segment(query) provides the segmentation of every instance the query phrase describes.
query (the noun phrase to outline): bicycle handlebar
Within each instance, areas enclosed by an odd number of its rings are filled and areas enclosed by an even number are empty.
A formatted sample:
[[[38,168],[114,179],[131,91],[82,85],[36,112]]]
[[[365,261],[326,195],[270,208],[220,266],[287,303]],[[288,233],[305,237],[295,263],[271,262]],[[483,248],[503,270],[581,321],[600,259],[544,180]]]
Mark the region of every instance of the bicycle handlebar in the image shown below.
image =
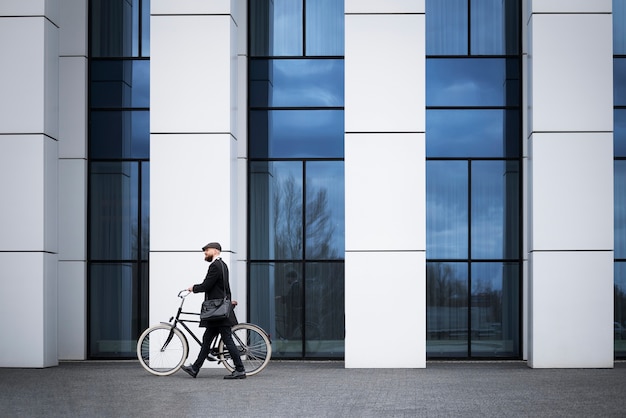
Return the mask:
[[[179,298],[183,299],[188,296],[188,295],[192,293],[186,289],[182,289],[184,290],[179,291],[178,296]]]

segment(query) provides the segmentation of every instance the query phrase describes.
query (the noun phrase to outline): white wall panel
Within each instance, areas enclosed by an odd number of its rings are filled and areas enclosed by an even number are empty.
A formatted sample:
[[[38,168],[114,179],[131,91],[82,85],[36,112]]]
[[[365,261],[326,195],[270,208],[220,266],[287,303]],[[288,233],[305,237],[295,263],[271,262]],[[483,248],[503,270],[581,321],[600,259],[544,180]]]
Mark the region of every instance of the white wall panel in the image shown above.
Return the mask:
[[[345,134],[345,196],[346,250],[425,250],[425,168],[425,149],[424,134]]]
[[[57,281],[56,256],[39,252],[0,252],[0,294],[2,298],[0,305],[0,316],[5,319],[14,317],[19,312],[20,321],[4,320],[0,322],[0,332],[4,337],[0,339],[0,367],[46,367],[58,364],[56,327],[57,323],[56,289]],[[18,295],[29,295],[26,303],[24,298]]]
[[[600,13],[610,13],[612,9],[612,0],[529,0],[530,6],[529,11],[533,13],[591,13],[595,12]]]
[[[59,89],[61,93],[59,97],[59,157],[64,158],[87,158],[87,112],[88,107],[87,98],[87,57],[64,57],[59,60]]]
[[[31,18],[1,18],[0,23],[0,40],[20,39],[20,42],[0,42],[0,55],[5,63],[10,61],[13,65],[0,65],[0,90],[2,94],[0,101],[0,131],[8,133],[42,133],[44,129],[44,87],[45,73],[43,36],[44,38],[45,21],[43,17]]]
[[[420,28],[425,27],[425,16],[421,14],[400,14],[396,15],[345,15],[345,132],[425,132],[425,112],[419,112],[425,105],[425,43],[419,41]]]
[[[161,15],[174,14],[178,15],[189,14],[230,14],[237,9],[237,0],[213,0],[209,1],[203,0],[178,0],[174,2],[170,0],[151,0],[151,13],[154,15]]]
[[[88,0],[62,0],[59,5],[60,9],[60,56],[87,56],[88,48],[88,41],[87,30],[88,22],[87,18]]]
[[[59,4],[62,1],[64,2],[68,0],[1,0],[0,3],[0,16],[40,16],[45,15],[54,22],[59,22],[60,11]]]
[[[40,251],[44,249],[44,143],[46,139],[39,135],[0,135],[0,149],[4,150],[0,154],[0,178],[13,180],[0,182],[0,194],[4,202],[0,207],[0,230],[4,232],[0,236],[0,250],[8,251],[13,250],[36,250]]]
[[[530,293],[530,302],[533,308],[533,313],[529,327],[532,333],[531,347],[529,349],[529,365],[535,368],[556,367],[560,368],[591,367],[613,367],[613,252],[586,252],[536,252],[531,254],[531,263],[534,275]]]
[[[235,165],[231,154],[232,138],[229,134],[201,135],[152,135],[151,137],[151,176],[150,180],[151,218],[151,251],[178,250],[195,250],[201,248],[209,240],[221,241],[223,248],[230,248],[231,233],[230,229],[231,209],[231,165]]]
[[[345,304],[345,317],[346,325],[345,348],[346,353],[345,366],[349,368],[425,368],[426,333],[425,260],[425,252],[379,252],[374,255],[368,252],[347,252],[345,263],[346,297]],[[385,345],[387,354],[373,358],[371,349],[367,348],[381,345]],[[377,335],[382,331],[387,336],[377,341]],[[394,344],[399,344],[403,349],[393,350]],[[388,342],[390,334],[394,341]]]
[[[232,54],[230,41],[232,20],[229,16],[152,16],[151,21],[151,129],[153,133],[188,133],[231,132],[232,95],[231,68],[235,62]]]
[[[612,172],[613,136],[609,133],[563,133],[541,134],[535,133],[530,140],[532,152],[531,160],[533,181],[531,189],[532,237],[531,247],[534,251],[543,250],[565,250],[596,249],[611,250],[613,246],[613,191]]]
[[[58,356],[60,360],[82,360],[86,359],[87,336],[86,265],[85,261],[60,261],[58,269]]]
[[[73,159],[61,159],[59,163],[59,214],[58,218],[59,238],[59,257],[63,260],[86,260],[87,192],[87,160]]]
[[[345,0],[344,7],[346,14],[355,13],[425,13],[425,0],[397,0],[391,1],[369,0]]]
[[[529,41],[530,55],[529,62],[531,70],[529,106],[532,110],[531,131],[613,131],[612,62],[612,22],[610,14],[583,15],[579,14],[545,15],[532,16],[532,36]]]

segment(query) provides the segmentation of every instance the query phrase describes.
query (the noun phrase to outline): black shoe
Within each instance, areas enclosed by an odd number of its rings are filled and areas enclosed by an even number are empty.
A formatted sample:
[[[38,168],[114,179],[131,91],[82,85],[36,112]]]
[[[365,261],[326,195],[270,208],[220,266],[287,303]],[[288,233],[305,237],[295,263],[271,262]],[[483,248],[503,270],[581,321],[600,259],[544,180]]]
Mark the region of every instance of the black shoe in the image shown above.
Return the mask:
[[[224,376],[224,379],[244,379],[246,378],[246,374],[245,371],[237,371],[235,370],[229,375]]]
[[[183,365],[182,368],[185,372],[191,376],[191,377],[196,378],[198,373],[198,370],[193,367],[192,365],[188,366]]]

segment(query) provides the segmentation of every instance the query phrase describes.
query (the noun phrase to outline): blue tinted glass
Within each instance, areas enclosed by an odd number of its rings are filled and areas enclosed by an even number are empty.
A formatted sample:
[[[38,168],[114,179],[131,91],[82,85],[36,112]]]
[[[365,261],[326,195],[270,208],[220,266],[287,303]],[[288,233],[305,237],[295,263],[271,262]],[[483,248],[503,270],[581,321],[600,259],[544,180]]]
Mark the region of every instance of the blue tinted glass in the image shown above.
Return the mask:
[[[626,106],[626,58],[617,59],[617,57],[614,61],[614,91],[613,89],[614,97],[614,106]]]
[[[471,0],[471,37],[471,55],[493,55],[516,54],[518,51],[519,38],[518,13],[519,7],[518,0]]]
[[[306,0],[306,56],[342,56],[344,53],[344,0]]]
[[[468,328],[469,320],[468,315],[469,273],[467,263],[439,263],[429,262],[426,267],[427,311],[426,317],[427,323],[427,355],[439,357],[468,357],[468,342],[469,332]]]
[[[91,30],[91,50],[90,52],[92,57],[130,57],[137,56],[138,22],[138,11],[137,0],[130,1],[126,0],[90,0]]]
[[[139,217],[138,205],[139,199],[139,176],[138,163],[130,162],[91,162],[90,170],[90,258],[98,260],[136,260],[139,248],[137,229]]]
[[[142,14],[141,21],[142,29],[141,40],[142,50],[140,56],[145,57],[150,57],[150,0],[142,0]]]
[[[426,96],[427,106],[514,106],[519,104],[519,72],[518,59],[499,59],[465,58],[463,59],[428,59],[426,63]]]
[[[343,110],[278,110],[274,111],[251,111],[249,119],[250,143],[250,157],[257,158],[343,158],[344,142],[344,127]]]
[[[322,60],[300,59],[294,60],[281,59],[277,60],[250,60],[250,107],[344,107],[344,60]]]
[[[303,219],[303,162],[293,162],[250,162],[250,258],[258,260],[302,259],[303,241],[302,231]]]
[[[427,55],[468,55],[468,0],[449,0],[445,1],[437,0],[426,0],[426,51]]]
[[[519,112],[514,110],[488,109],[438,110],[428,109],[426,113],[426,125],[427,129],[426,144],[426,151],[427,157],[514,157],[519,156]]]
[[[626,157],[626,109],[614,109],[614,157]]]
[[[250,9],[250,56],[303,56],[303,9],[302,0],[256,0],[248,2]]]
[[[140,237],[141,241],[141,259],[147,261],[149,258],[149,240],[150,236],[149,232],[150,206],[150,163],[146,161],[140,163],[141,165],[141,227],[142,229]]]
[[[344,161],[324,161],[322,162],[307,162],[306,167],[306,256],[307,260],[334,259],[344,259],[345,250],[344,193]]]
[[[471,234],[471,256],[475,259],[518,259],[519,225],[517,221],[519,212],[519,165],[517,161],[473,161],[471,167],[471,205],[472,209]]]
[[[622,55],[626,54],[626,1],[622,0],[613,0],[612,14],[613,20],[613,54],[618,55]]]
[[[519,349],[519,327],[518,316],[510,313],[519,311],[519,265],[515,263],[471,263],[471,333],[473,337],[471,341],[471,356],[494,357],[515,356]]]
[[[90,127],[90,158],[149,158],[149,141],[150,135],[148,111],[92,111]]]
[[[91,107],[115,108],[138,107],[149,107],[149,93],[150,71],[149,60],[131,60],[97,61],[93,60],[91,64]]]
[[[614,339],[615,355],[621,357],[626,356],[626,271],[626,262],[615,262],[614,266]]]
[[[428,259],[467,259],[468,253],[468,161],[426,161],[426,201],[427,205],[426,216],[426,254]]]
[[[614,257],[617,259],[626,259],[626,160],[616,160],[614,163],[614,240],[615,252]]]

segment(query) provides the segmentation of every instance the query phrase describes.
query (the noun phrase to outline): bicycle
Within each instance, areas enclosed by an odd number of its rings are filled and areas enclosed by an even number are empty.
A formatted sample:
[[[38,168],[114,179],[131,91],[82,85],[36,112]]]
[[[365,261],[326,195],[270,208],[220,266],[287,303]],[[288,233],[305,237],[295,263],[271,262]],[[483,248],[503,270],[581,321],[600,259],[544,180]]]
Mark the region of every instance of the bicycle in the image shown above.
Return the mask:
[[[201,346],[201,341],[191,330],[186,323],[199,323],[200,319],[196,320],[181,318],[181,314],[199,316],[199,313],[189,312],[184,312],[183,307],[185,299],[191,292],[182,289],[178,294],[181,302],[176,315],[170,318],[169,322],[162,322],[147,329],[140,336],[137,343],[137,355],[141,365],[149,372],[155,375],[162,376],[170,375],[178,371],[182,366],[187,358],[189,351],[189,342],[179,325]],[[232,327],[233,340],[239,352],[248,376],[254,375],[262,371],[268,364],[272,353],[271,342],[267,333],[259,326],[248,323],[240,323]],[[208,360],[220,363],[230,372],[235,371],[235,366],[224,343],[219,335],[212,341]]]

